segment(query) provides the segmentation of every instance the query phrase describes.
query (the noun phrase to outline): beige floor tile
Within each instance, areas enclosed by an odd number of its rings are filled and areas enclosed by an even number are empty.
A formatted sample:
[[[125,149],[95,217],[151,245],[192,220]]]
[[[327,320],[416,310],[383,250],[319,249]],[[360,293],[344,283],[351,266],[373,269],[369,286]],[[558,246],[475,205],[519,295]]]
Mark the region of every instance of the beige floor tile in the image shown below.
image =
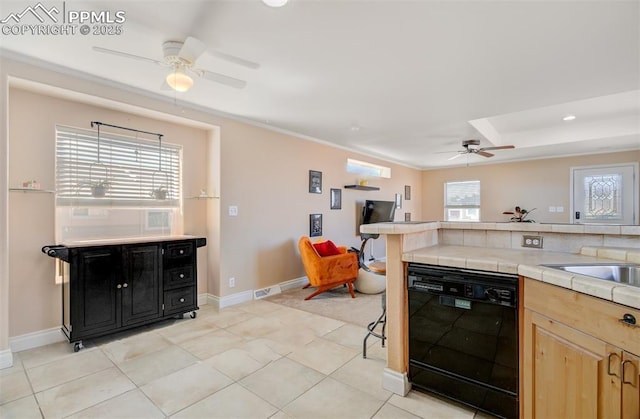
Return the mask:
[[[250,418],[252,419],[269,418],[279,410],[274,406],[237,384],[232,384],[199,402],[181,411],[171,418],[183,418],[187,419],[194,418]]]
[[[16,352],[12,354],[13,365],[10,367],[0,369],[0,377],[11,374],[18,371],[23,371],[24,369],[22,361],[20,357],[21,352]]]
[[[27,370],[27,374],[32,385],[34,392],[39,392],[47,389],[97,372],[114,366],[113,362],[99,349],[94,349],[90,350],[84,350],[77,353],[72,357],[68,357],[36,367]]]
[[[288,327],[276,319],[272,319],[267,315],[260,317],[254,317],[224,329],[234,334],[248,338],[255,338],[262,337],[282,329]]]
[[[207,313],[205,316],[198,316],[198,320],[214,324],[216,327],[225,328],[255,317],[255,315],[232,307],[230,308],[226,308],[219,311]]]
[[[314,331],[305,326],[296,323],[291,325],[286,325],[279,329],[264,335],[264,337],[288,345],[293,350],[294,348],[303,347],[318,337]]]
[[[102,350],[111,360],[117,364],[164,349],[172,345],[172,343],[154,331],[146,331],[121,339],[112,341],[100,346]]]
[[[330,374],[356,356],[360,354],[357,350],[343,346],[331,341],[322,338],[318,338],[305,346],[295,350],[287,356],[289,358],[318,371],[326,375]]]
[[[325,339],[330,340],[341,345],[349,347],[360,351],[362,350],[363,340],[367,333],[367,328],[358,326],[351,324],[345,324],[322,337]],[[368,346],[369,346],[380,340],[370,337],[367,341]]]
[[[167,326],[156,330],[157,333],[172,343],[178,343],[204,335],[218,329],[216,325],[198,318],[194,319],[189,318],[185,318]]]
[[[274,311],[282,308],[284,306],[277,304],[273,303],[263,300],[253,300],[253,301],[243,304],[237,306],[237,308],[243,311],[257,315],[264,315],[270,313]]]
[[[281,358],[241,380],[239,383],[270,403],[280,408],[286,405],[319,382],[326,376],[312,369],[286,358]]]
[[[141,387],[141,389],[165,414],[170,415],[194,403],[199,401],[232,383],[231,379],[214,369],[203,363],[198,363],[169,375],[153,381]]]
[[[24,368],[27,369],[59,360],[66,357],[72,356],[74,355],[73,346],[66,341],[64,341],[32,349],[19,352],[19,355],[22,361]]]
[[[39,407],[34,396],[29,394],[29,396],[1,405],[0,406],[0,418],[7,419],[41,419],[42,417]]]
[[[116,368],[113,367],[35,394],[44,415],[47,419],[67,416],[73,414],[135,388],[134,384]]]
[[[205,335],[185,341],[178,345],[195,356],[202,360],[207,359],[217,354],[236,347],[241,347],[246,341],[241,337],[231,333],[226,330],[219,329]]]
[[[282,411],[278,411],[278,412],[271,416],[270,419],[293,419],[293,418]]]
[[[89,419],[108,418],[112,419],[116,418],[155,419],[161,419],[165,417],[162,411],[153,404],[140,390],[136,389],[128,392],[96,405],[68,417],[70,419]]]
[[[293,417],[298,418],[371,418],[381,407],[385,403],[365,393],[331,378],[332,377],[328,377],[282,409],[287,414]]]
[[[331,374],[332,378],[356,388],[382,401],[386,401],[391,397],[392,393],[386,390],[382,386],[382,381],[383,371],[386,365],[385,361],[372,359],[364,359],[359,355]]]
[[[404,397],[399,396],[394,394],[390,399],[388,403],[393,405],[420,417],[429,418],[442,418],[471,419],[474,417],[475,411],[461,405],[433,396],[413,390]]]
[[[318,336],[323,336],[339,328],[345,324],[344,322],[326,317],[314,314],[313,314],[300,320],[299,324],[310,329]]]
[[[297,324],[303,319],[310,317],[312,314],[304,311],[293,308],[283,306],[279,306],[282,307],[266,314],[267,317],[277,319],[284,324],[288,325],[293,324]]]
[[[373,419],[420,419],[420,417],[412,414],[388,403],[385,403],[382,407],[373,417]]]
[[[197,363],[199,359],[177,345],[172,345],[168,347],[121,363],[119,367],[137,386],[141,386],[149,382],[175,372],[190,365]]]
[[[0,377],[0,404],[2,404],[19,399],[23,398],[33,393],[25,372],[22,370],[18,370],[10,374],[4,375]]]
[[[266,365],[269,361],[263,363],[251,357],[250,353],[245,350],[239,349],[231,349],[214,356],[204,361],[204,363],[216,369],[236,381],[237,381],[249,375]]]
[[[265,338],[259,338],[248,341],[243,345],[238,347],[249,352],[253,358],[260,362],[266,363],[269,362],[274,361],[292,352],[295,346],[285,343],[279,342]]]

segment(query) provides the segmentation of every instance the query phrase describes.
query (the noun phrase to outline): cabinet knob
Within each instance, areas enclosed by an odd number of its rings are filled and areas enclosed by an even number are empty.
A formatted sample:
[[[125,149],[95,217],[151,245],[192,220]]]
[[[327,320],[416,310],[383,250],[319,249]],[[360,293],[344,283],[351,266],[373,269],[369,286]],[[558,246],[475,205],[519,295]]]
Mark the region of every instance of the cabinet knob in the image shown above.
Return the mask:
[[[117,284],[117,289],[121,289],[122,287],[122,285],[121,284]]]
[[[128,286],[127,282],[126,284],[125,282],[123,285],[123,288],[127,288]]]
[[[184,278],[184,274],[181,273],[179,276],[182,280]]]
[[[184,250],[180,250],[179,252],[180,254],[184,254]]]
[[[179,302],[180,301],[182,303],[186,300],[184,298],[180,298]]]

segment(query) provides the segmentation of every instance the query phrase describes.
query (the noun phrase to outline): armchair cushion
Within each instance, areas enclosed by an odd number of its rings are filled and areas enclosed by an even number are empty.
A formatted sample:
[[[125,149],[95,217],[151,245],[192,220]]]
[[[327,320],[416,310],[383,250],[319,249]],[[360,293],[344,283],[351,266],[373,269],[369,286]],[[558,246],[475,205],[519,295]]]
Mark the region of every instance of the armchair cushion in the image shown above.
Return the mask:
[[[323,242],[315,243],[313,245],[318,254],[322,257],[337,255],[342,253],[338,247],[330,240],[328,240]]]

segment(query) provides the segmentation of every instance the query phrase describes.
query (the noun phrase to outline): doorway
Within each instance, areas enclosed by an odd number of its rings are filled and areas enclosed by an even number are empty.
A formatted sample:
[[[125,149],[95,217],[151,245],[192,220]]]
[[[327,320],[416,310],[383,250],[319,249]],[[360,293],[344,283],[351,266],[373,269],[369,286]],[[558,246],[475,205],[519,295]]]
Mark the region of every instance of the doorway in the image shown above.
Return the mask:
[[[638,224],[638,163],[626,163],[614,165],[581,167],[571,168],[571,223],[582,223],[617,224],[629,225]]]

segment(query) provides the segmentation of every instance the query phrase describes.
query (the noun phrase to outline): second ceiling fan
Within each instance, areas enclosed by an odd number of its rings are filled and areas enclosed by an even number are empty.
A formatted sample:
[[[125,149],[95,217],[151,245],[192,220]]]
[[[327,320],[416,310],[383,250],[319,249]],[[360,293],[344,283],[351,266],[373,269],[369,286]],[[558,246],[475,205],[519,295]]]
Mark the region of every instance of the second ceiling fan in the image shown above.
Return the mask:
[[[480,140],[476,139],[470,139],[462,142],[463,150],[458,151],[455,155],[449,158],[448,160],[452,160],[457,158],[465,154],[477,154],[489,158],[495,155],[486,151],[492,150],[511,149],[516,147],[512,145],[497,146],[489,147],[478,147],[480,144]]]

